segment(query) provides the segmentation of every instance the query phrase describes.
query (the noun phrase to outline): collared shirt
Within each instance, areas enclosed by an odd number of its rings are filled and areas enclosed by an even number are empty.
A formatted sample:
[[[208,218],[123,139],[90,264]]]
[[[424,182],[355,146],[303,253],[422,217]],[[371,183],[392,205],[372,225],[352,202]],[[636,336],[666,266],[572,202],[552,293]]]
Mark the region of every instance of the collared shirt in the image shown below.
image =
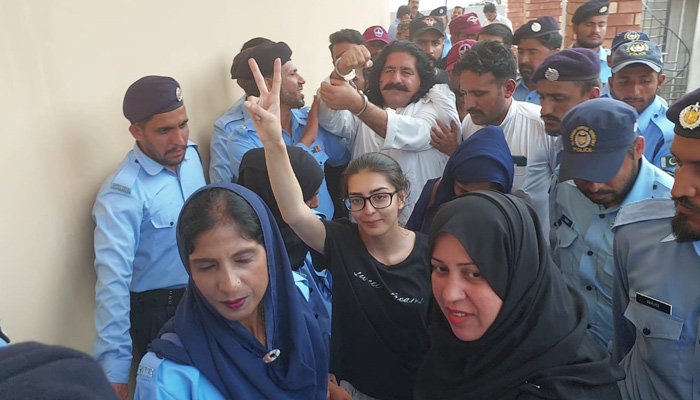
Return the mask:
[[[130,291],[139,292],[155,289],[186,287],[188,276],[181,261],[176,244],[175,226],[181,209],[186,199],[196,190],[205,185],[202,164],[194,143],[190,141],[183,161],[177,168],[177,174],[145,155],[136,144],[119,166],[106,180],[98,193],[93,209],[92,216],[96,226],[94,234],[95,258],[95,268],[97,273],[95,321],[97,336],[93,343],[93,356],[102,366],[110,382],[127,383],[131,357],[131,339],[129,333]]]
[[[526,157],[526,166],[515,166],[512,194],[516,195],[532,206],[539,217],[542,228],[545,235],[549,233],[549,191],[552,177],[557,166],[557,154],[556,138],[545,133],[544,124],[540,117],[540,107],[532,104],[513,100],[504,120],[500,125],[513,156]],[[463,123],[462,130],[464,140],[483,127],[473,123],[470,115],[467,115]]]
[[[487,26],[494,23],[500,23],[505,25],[509,27],[511,31],[512,32],[513,32],[513,28],[512,23],[508,18],[502,15],[498,14],[497,15],[492,22],[486,18],[482,26]]]
[[[319,126],[316,140],[312,144],[310,148],[300,142],[307,123],[309,108],[291,110],[292,116],[292,135],[288,135],[285,131],[282,135],[287,146],[296,146],[302,148],[314,157],[323,170],[327,162],[333,166],[339,166],[348,163],[350,154],[345,143]],[[228,143],[228,154],[231,161],[231,169],[238,172],[242,158],[247,151],[254,148],[262,148],[263,145],[259,138],[250,115],[244,110],[245,119],[235,127]],[[334,214],[334,206],[324,178],[318,196],[319,206],[316,210],[331,219]]]
[[[518,101],[526,102],[540,106],[540,97],[536,91],[537,90],[529,90],[528,86],[524,82],[523,77],[519,77],[515,91],[513,94],[513,98]]]
[[[404,226],[410,215],[423,187],[428,180],[442,175],[448,157],[430,145],[431,127],[437,127],[437,119],[449,127],[451,122],[460,123],[454,95],[447,84],[435,84],[424,97],[416,102],[395,110],[387,108],[387,126],[385,138],[380,136],[358,118],[347,110],[335,111],[330,109],[321,100],[319,111],[319,124],[335,134],[348,139],[353,159],[369,152],[381,152],[390,156],[398,162],[410,183],[410,189],[406,204],[399,216],[399,225]]]
[[[395,18],[395,20],[394,20],[389,28],[388,33],[389,39],[390,41],[394,41],[396,40],[397,28],[401,21],[399,18]]]
[[[632,189],[620,205],[608,208],[592,202],[576,186],[572,181],[563,182],[559,185],[557,193],[557,210],[556,235],[558,240],[554,258],[567,281],[583,295],[587,302],[589,313],[589,332],[603,348],[610,350],[612,341],[612,310],[613,240],[612,226],[621,207],[642,200],[652,198],[669,198],[673,180],[669,175],[651,164],[642,156],[638,175]]]
[[[654,199],[636,203],[622,208],[616,221],[614,257],[615,267],[613,278],[614,359],[625,369],[626,377],[619,385],[623,399],[700,399],[700,289],[700,255],[698,242],[678,243],[672,233],[670,221],[675,214],[673,200]]]
[[[227,148],[235,127],[244,119],[243,106],[246,96],[244,95],[233,104],[230,109],[219,118],[214,124],[214,128],[211,139],[209,177],[211,183],[224,182],[228,183],[237,181],[238,170],[232,170]]]
[[[643,110],[638,119],[638,133],[645,138],[645,144],[644,155],[651,163],[668,172],[674,172],[675,166],[670,151],[670,146],[674,136],[674,124],[666,118],[666,112],[668,107],[665,101],[661,97],[656,96],[653,102]]]

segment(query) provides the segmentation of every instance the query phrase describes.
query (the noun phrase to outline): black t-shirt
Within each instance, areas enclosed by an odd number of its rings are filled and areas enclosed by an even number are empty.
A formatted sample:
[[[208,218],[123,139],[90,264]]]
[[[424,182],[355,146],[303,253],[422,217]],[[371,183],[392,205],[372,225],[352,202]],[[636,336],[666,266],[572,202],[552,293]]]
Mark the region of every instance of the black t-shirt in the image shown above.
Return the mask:
[[[371,256],[361,240],[357,225],[346,219],[333,221],[324,221],[326,232],[324,256],[333,279],[331,354],[331,370],[339,380],[346,380],[364,394],[381,399],[412,399],[415,379],[419,368],[430,346],[430,337],[428,333],[428,312],[431,294],[428,236],[416,232],[416,240],[410,255],[401,263],[389,266],[384,265]]]

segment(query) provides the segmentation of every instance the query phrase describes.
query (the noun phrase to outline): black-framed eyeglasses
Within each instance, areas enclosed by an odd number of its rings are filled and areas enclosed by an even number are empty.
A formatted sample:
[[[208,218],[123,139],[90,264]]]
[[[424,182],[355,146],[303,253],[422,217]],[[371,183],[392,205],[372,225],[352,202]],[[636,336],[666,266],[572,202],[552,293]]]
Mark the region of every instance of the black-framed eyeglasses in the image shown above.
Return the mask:
[[[368,199],[373,208],[378,209],[383,209],[391,206],[394,195],[398,193],[399,189],[391,193],[376,193],[367,197],[359,196],[349,196],[344,200],[346,208],[350,211],[360,211],[364,209]]]

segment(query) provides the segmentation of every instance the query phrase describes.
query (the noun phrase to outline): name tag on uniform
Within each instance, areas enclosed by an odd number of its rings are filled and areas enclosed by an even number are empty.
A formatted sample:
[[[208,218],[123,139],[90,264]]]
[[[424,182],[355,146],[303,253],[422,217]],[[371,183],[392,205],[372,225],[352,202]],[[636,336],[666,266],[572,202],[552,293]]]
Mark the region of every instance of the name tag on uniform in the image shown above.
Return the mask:
[[[660,163],[662,168],[672,168],[676,166],[676,162],[675,157],[671,156],[665,156],[661,158]]]
[[[559,222],[558,226],[560,226],[563,224],[569,227],[570,228],[572,228],[573,222],[568,218],[564,215],[562,214],[558,222]]]
[[[512,154],[512,158],[515,166],[522,167],[528,166],[527,165],[527,159],[525,156],[513,155]]]
[[[642,294],[636,291],[636,301],[639,303],[652,308],[670,315],[672,312],[672,305],[650,297]]]

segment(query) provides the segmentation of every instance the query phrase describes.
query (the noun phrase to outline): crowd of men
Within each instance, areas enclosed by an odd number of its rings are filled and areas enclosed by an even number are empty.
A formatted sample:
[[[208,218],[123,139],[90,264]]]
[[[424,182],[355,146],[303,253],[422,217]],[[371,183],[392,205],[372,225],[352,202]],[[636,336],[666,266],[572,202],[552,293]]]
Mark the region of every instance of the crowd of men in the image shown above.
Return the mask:
[[[657,94],[664,81],[662,48],[642,32],[619,32],[609,50],[603,47],[609,10],[608,0],[592,0],[578,7],[570,22],[576,41],[565,49],[558,22],[549,16],[528,21],[517,29],[489,3],[483,8],[485,20],[461,7],[435,9],[426,17],[419,12],[419,0],[400,7],[389,29],[376,25],[363,30],[343,29],[330,35],[329,73],[308,108],[302,91],[306,82],[293,62],[293,50],[285,43],[257,37],[247,41],[233,59],[230,76],[245,93],[215,122],[211,140],[210,182],[236,182],[241,158],[250,149],[263,147],[243,103],[246,97],[260,95],[247,60],[254,59],[271,88],[274,59],[282,59],[280,113],[285,142],[309,152],[326,172],[315,210],[328,219],[345,215],[340,198],[340,173],[350,160],[368,152],[383,152],[398,160],[412,187],[399,221],[404,225],[426,181],[441,176],[450,155],[462,141],[486,125],[501,126],[516,167],[512,193],[526,201],[536,212],[543,234],[550,237],[552,255],[569,283],[586,297],[589,317],[588,332],[625,367],[627,375],[621,386],[624,398],[700,398],[699,324],[700,300],[698,263],[700,255],[700,92],[694,91],[671,105]],[[188,280],[177,251],[174,226],[183,202],[206,181],[198,147],[190,139],[182,89],[173,78],[150,76],[136,81],[126,93],[123,110],[136,144],[100,190],[93,210],[97,280],[94,355],[123,399],[133,357],[139,358],[175,309]]]

